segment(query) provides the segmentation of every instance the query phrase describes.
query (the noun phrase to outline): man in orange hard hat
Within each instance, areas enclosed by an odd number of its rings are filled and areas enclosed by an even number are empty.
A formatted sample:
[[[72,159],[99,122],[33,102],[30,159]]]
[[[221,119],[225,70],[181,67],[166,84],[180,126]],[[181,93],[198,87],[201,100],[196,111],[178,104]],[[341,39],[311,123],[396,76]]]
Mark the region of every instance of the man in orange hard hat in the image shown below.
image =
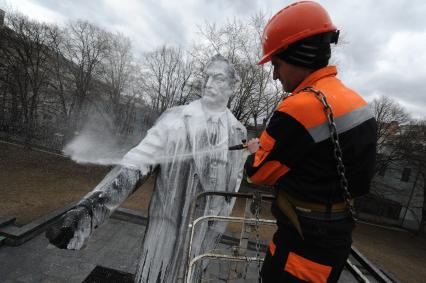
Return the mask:
[[[248,141],[248,148],[251,153],[244,166],[250,182],[275,186],[277,198],[272,205],[272,212],[277,219],[278,228],[270,244],[261,273],[262,282],[337,282],[350,251],[352,241],[351,234],[355,225],[352,208],[353,198],[368,193],[375,161],[376,135],[376,122],[368,105],[357,93],[347,87],[337,77],[336,66],[327,66],[331,55],[330,44],[337,43],[339,33],[325,9],[316,2],[302,1],[287,6],[270,19],[263,33],[263,47],[264,55],[259,64],[271,61],[274,68],[273,77],[281,82],[285,91],[291,93],[277,107],[266,129],[259,138]]]

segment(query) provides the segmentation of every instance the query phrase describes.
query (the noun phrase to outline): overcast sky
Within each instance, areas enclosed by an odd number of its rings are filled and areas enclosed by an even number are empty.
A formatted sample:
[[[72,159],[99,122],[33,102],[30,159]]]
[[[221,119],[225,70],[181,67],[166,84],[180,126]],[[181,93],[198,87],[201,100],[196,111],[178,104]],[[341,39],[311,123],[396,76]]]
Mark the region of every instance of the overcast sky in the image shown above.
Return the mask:
[[[426,0],[405,0],[324,0],[319,2],[328,10],[334,23],[340,29],[344,39],[333,55],[338,65],[339,76],[346,84],[359,92],[368,100],[381,95],[387,95],[397,100],[416,118],[426,118],[426,51]],[[136,51],[147,51],[164,44],[187,47],[197,38],[197,26],[206,22],[213,22],[220,24],[231,18],[246,18],[261,10],[271,15],[293,1],[262,0],[94,0],[0,0],[0,8],[8,10],[9,6],[35,19],[53,23],[64,24],[69,20],[81,19],[88,20],[108,30],[121,32],[131,38]]]

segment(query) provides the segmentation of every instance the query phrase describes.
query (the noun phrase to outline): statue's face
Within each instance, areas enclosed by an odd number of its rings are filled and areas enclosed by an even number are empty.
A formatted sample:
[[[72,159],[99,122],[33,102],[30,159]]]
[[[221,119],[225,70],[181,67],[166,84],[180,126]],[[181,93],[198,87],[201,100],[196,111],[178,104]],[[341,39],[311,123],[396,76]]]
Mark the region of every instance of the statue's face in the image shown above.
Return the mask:
[[[210,105],[218,107],[226,106],[229,98],[233,91],[234,86],[230,75],[227,70],[229,66],[226,62],[218,61],[211,63],[206,70],[206,75],[207,77],[203,91],[203,100]]]

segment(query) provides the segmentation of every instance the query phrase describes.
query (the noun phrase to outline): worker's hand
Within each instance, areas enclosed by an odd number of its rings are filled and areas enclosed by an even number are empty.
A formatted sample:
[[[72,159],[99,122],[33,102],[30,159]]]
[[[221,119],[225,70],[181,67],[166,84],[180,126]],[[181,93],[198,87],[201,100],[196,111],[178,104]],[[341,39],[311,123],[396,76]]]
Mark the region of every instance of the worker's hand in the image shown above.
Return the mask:
[[[66,213],[54,224],[46,231],[46,236],[50,243],[61,249],[80,249],[89,237],[91,233],[91,217],[86,207],[77,207],[72,209]]]
[[[249,152],[253,154],[253,153],[257,152],[257,151],[259,148],[260,147],[259,140],[258,138],[254,138],[250,140],[249,140],[247,144],[247,148],[249,151]]]

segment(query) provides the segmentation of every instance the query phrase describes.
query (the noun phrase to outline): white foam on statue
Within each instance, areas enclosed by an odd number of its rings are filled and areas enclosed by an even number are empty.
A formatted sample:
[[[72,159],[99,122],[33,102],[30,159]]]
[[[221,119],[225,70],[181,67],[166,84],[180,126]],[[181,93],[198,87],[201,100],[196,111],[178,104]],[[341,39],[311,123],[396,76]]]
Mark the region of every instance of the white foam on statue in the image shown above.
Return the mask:
[[[138,282],[156,282],[156,277],[160,276],[162,282],[175,282],[184,257],[184,252],[190,205],[190,201],[199,193],[206,191],[237,191],[242,177],[242,151],[227,151],[228,146],[240,143],[245,136],[245,129],[232,115],[228,109],[218,115],[211,115],[203,109],[200,99],[186,106],[173,108],[165,113],[154,127],[148,131],[146,138],[123,158],[123,165],[137,168],[144,172],[150,164],[150,160],[158,160],[160,167],[160,173],[157,178],[157,185],[150,205],[149,224],[144,241],[142,254],[138,276]],[[220,235],[224,232],[225,226],[222,222],[212,225],[203,224],[197,229],[193,242],[193,255],[213,248]],[[234,201],[227,202],[223,197],[209,197],[199,205],[198,215],[222,215],[227,216],[231,212]],[[230,134],[236,127],[240,128],[242,132]],[[215,141],[209,140],[215,135]]]
[[[223,62],[223,57],[214,56],[207,70],[209,76],[221,76],[213,82],[207,82],[201,99],[192,102],[188,105],[175,107],[168,110],[161,116],[139,144],[128,152],[119,163],[124,167],[141,170],[142,175],[151,173],[152,167],[159,167],[155,188],[151,200],[149,212],[149,223],[145,234],[143,246],[136,277],[136,282],[153,283],[175,283],[185,263],[185,241],[187,241],[187,232],[191,200],[198,194],[205,191],[222,191],[237,192],[242,179],[243,159],[243,151],[227,151],[228,147],[241,143],[241,140],[246,138],[246,129],[232,114],[226,106],[229,97],[233,90],[229,87],[235,85],[228,71],[229,65]],[[129,194],[131,189],[126,179],[110,180],[114,174],[110,173],[94,190],[102,190],[107,182],[115,182],[114,187],[121,189],[106,192],[111,200],[107,202],[103,208],[95,211],[93,216],[97,224],[101,224]],[[226,228],[225,223],[218,222],[211,224],[204,223],[196,230],[191,251],[194,256],[213,248]],[[231,213],[235,200],[227,200],[223,197],[211,196],[198,204],[197,215],[218,215],[227,216]],[[80,247],[83,237],[75,237],[78,241],[73,243],[73,247]],[[201,273],[199,268],[194,276],[198,279]],[[129,179],[135,177],[130,173]],[[228,90],[222,87],[228,85]]]

